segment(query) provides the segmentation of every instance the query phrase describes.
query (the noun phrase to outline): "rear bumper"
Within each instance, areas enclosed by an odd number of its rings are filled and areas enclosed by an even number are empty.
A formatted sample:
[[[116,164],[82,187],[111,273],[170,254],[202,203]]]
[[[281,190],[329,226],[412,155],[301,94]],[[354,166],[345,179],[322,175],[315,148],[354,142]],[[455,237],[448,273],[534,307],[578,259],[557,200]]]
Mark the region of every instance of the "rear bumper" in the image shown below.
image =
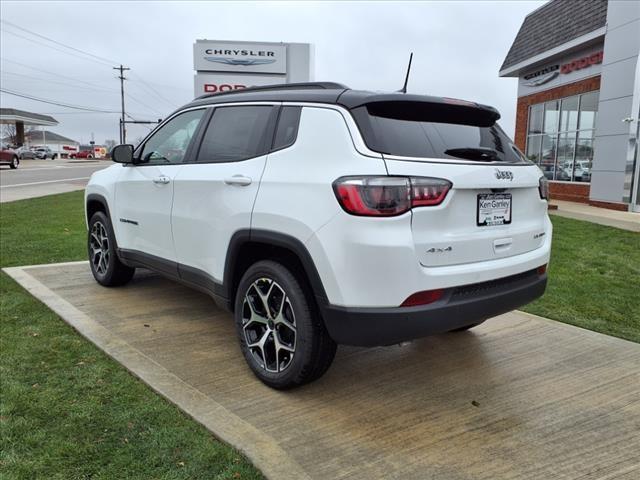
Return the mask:
[[[323,317],[330,336],[339,344],[359,346],[368,346],[389,345],[434,334],[442,333],[481,322],[491,317],[511,311],[540,297],[545,291],[547,280],[547,273],[539,275],[535,269],[523,273],[495,280],[448,289],[443,298],[429,305],[410,307],[376,308],[356,308],[327,305],[322,308]]]

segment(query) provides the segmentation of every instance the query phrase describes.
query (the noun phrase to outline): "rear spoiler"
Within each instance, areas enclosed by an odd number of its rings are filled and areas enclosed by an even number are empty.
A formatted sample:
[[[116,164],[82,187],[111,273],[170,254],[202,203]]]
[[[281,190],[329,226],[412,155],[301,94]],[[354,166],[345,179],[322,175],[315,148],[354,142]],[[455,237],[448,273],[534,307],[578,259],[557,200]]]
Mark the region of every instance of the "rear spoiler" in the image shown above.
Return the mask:
[[[370,115],[380,117],[411,121],[446,123],[483,127],[492,127],[500,117],[499,112],[493,107],[457,99],[400,94],[382,94],[369,96],[361,102],[349,102],[348,108],[353,109],[365,106]]]

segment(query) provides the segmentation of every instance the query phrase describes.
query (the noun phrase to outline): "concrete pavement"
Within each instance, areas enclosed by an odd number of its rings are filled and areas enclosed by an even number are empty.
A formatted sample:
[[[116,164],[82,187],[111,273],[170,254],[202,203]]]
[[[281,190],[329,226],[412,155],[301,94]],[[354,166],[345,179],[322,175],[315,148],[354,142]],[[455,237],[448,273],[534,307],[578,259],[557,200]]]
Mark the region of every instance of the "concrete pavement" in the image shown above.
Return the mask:
[[[552,204],[558,207],[556,210],[549,210],[550,214],[576,219],[636,232],[640,232],[640,213],[625,212],[595,207],[580,203],[556,200],[552,200]]]
[[[8,202],[27,198],[31,198],[83,189],[92,173],[96,171],[107,167],[113,163],[103,160],[22,160],[18,169],[12,170],[7,167],[0,167],[0,202]]]
[[[413,342],[409,346],[366,349],[341,347],[330,371],[317,382],[287,393],[270,390],[253,377],[240,353],[231,316],[217,308],[207,296],[141,270],[129,285],[119,288],[102,288],[93,281],[86,261],[66,264],[10,268],[5,271],[96,345],[223,440],[240,449],[268,477],[274,479],[528,479],[635,479],[640,477],[640,345],[519,312],[496,317],[470,332],[436,336]]]

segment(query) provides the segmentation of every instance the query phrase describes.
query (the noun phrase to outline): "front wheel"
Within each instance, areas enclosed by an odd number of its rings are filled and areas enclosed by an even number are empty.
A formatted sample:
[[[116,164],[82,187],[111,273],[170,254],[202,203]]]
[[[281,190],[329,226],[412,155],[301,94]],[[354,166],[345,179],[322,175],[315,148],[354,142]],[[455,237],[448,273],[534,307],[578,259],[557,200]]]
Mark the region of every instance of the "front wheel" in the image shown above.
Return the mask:
[[[17,156],[14,156],[10,164],[10,168],[13,169],[17,169],[19,164],[19,160]]]
[[[88,250],[91,271],[96,281],[104,286],[116,286],[123,285],[130,281],[136,269],[124,265],[117,256],[115,237],[110,220],[103,212],[96,212],[89,221]]]
[[[305,290],[304,285],[283,265],[275,261],[265,260],[256,263],[249,268],[243,276],[237,290],[234,310],[237,332],[244,357],[254,374],[265,384],[275,389],[286,389],[302,385],[318,378],[324,374],[332,363],[337,348],[335,342],[330,338],[322,320],[315,307],[311,293]]]

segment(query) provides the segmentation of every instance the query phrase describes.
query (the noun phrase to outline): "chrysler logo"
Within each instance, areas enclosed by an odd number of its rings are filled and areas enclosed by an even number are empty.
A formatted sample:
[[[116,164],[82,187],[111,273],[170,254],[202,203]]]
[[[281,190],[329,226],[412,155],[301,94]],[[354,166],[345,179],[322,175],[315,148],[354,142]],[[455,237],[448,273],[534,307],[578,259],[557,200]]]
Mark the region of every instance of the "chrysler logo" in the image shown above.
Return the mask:
[[[513,179],[513,173],[510,171],[495,169],[495,177],[500,180],[507,180],[512,181]]]
[[[546,83],[557,77],[560,73],[557,71],[548,72],[534,77],[528,81],[523,83],[524,86],[535,87]]]
[[[276,59],[243,59],[223,57],[204,57],[204,59],[210,62],[232,65],[250,66],[255,65],[262,65],[275,63]]]

